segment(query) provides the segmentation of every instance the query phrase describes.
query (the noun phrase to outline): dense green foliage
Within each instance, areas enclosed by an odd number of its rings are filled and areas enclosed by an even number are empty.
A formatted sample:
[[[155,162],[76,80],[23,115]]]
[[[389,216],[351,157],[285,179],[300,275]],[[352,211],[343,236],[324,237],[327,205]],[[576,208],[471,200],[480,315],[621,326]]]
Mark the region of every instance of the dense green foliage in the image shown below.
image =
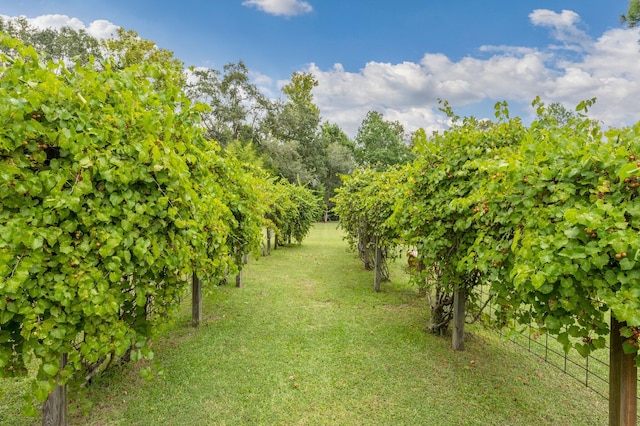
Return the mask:
[[[2,374],[19,374],[28,365],[39,365],[36,397],[43,400],[55,382],[66,382],[80,372],[122,356],[150,356],[146,343],[153,334],[155,324],[170,313],[184,293],[186,281],[192,270],[207,281],[216,282],[226,274],[233,252],[256,245],[260,234],[261,212],[255,206],[259,198],[254,183],[231,161],[220,157],[217,145],[204,139],[198,126],[199,112],[190,103],[162,63],[144,62],[121,68],[102,63],[99,70],[90,63],[67,69],[61,64],[45,63],[34,49],[2,35],[2,43],[8,53],[0,55],[0,94],[5,101],[0,109],[1,132],[0,165],[0,363]],[[66,352],[70,363],[59,372],[59,359]]]
[[[486,202],[481,201],[471,206],[467,200],[475,196],[486,176],[479,172],[476,160],[490,156],[498,149],[510,143],[516,137],[517,129],[522,127],[517,119],[508,126],[494,125],[468,117],[450,129],[427,140],[424,130],[417,132],[414,141],[414,148],[417,158],[407,172],[407,186],[404,197],[400,198],[392,221],[410,245],[416,248],[418,262],[425,266],[418,276],[420,282],[428,281],[435,290],[434,296],[429,292],[431,300],[431,331],[441,333],[447,328],[451,315],[452,293],[458,289],[472,295],[471,289],[486,279],[486,268],[479,264],[470,250],[485,224],[473,219],[476,214],[487,210]]]
[[[301,185],[294,185],[284,180],[279,180],[269,184],[268,208],[266,213],[267,227],[275,232],[276,244],[284,244],[294,241],[300,244],[308,233],[312,226],[320,217],[322,200],[311,190]]]
[[[391,216],[398,195],[397,190],[403,183],[403,172],[398,169],[392,169],[382,172],[367,168],[358,168],[349,176],[343,176],[343,185],[336,191],[335,202],[335,211],[340,218],[340,225],[345,231],[345,237],[351,249],[356,250],[366,270],[372,270],[375,266],[375,251],[378,246],[382,252],[382,264],[381,271],[384,279],[389,279],[388,270],[386,264],[388,258],[392,256],[394,250],[399,244],[399,233],[396,227],[390,226],[386,221]]]
[[[429,141],[422,134],[415,142],[418,157],[408,178],[407,196],[394,217],[409,240],[417,245],[420,259],[427,265],[437,266],[437,283],[452,290],[457,286],[490,282],[500,324],[533,323],[558,337],[567,350],[573,346],[584,355],[604,345],[609,328],[606,316],[610,309],[615,318],[627,324],[625,350],[636,351],[638,346],[636,329],[640,324],[638,251],[640,247],[637,200],[639,163],[635,160],[639,147],[638,127],[602,133],[597,123],[586,118],[585,113],[594,100],[581,102],[577,113],[561,123],[555,113],[536,100],[538,119],[525,128],[518,119],[509,119],[506,103],[496,104],[498,122],[487,125],[468,118]]]
[[[160,89],[166,80],[182,86],[186,94],[193,102],[204,103],[211,108],[199,110],[205,137],[218,143],[225,149],[233,145],[236,149],[256,149],[258,163],[274,175],[287,179],[290,183],[306,185],[322,196],[325,202],[324,210],[326,219],[332,206],[330,199],[336,186],[340,184],[337,173],[349,173],[353,168],[353,144],[337,125],[321,121],[319,110],[313,102],[312,90],[318,84],[312,74],[295,72],[282,90],[287,100],[269,99],[251,79],[250,71],[242,61],[225,65],[222,70],[206,68],[192,68],[186,72],[182,63],[174,57],[172,52],[157,46],[155,42],[141,38],[135,31],[119,28],[110,38],[99,40],[82,31],[66,28],[58,30],[35,28],[25,18],[0,20],[0,29],[19,39],[53,61],[63,60],[68,67],[93,60],[98,70],[106,60],[111,68],[124,68],[136,64],[153,62],[164,66],[165,73],[155,77],[155,88]]]
[[[508,147],[498,155],[487,158],[478,166],[494,179],[484,180],[475,200],[484,200],[488,211],[476,213],[475,219],[484,223],[484,233],[478,236],[474,249],[480,263],[486,270],[496,265],[492,283],[502,318],[524,322],[531,320],[558,337],[567,349],[572,345],[583,354],[604,346],[609,327],[606,316],[609,310],[616,319],[634,329],[640,325],[640,312],[638,280],[640,268],[637,262],[640,246],[637,198],[639,185],[637,175],[640,165],[635,158],[640,148],[638,127],[620,130],[613,129],[603,134],[597,123],[582,116],[576,117],[563,126],[557,126],[542,103],[534,102],[540,117],[531,125],[518,144]],[[632,352],[637,350],[637,337],[629,331],[630,340],[625,343],[625,349]],[[585,111],[592,101],[580,103],[577,110]]]
[[[417,132],[414,142],[415,161],[393,178],[368,171],[359,171],[344,179],[344,187],[337,192],[336,207],[351,245],[357,247],[379,235],[391,235],[416,248],[420,286],[425,283],[448,304],[454,291],[464,288],[471,296],[474,285],[489,283],[499,325],[532,324],[557,336],[567,351],[573,346],[583,355],[603,347],[609,332],[608,313],[627,326],[623,328],[625,352],[637,352],[640,323],[640,289],[637,284],[640,277],[640,226],[637,199],[640,182],[640,127],[602,131],[597,122],[587,119],[586,112],[595,100],[581,102],[574,113],[559,113],[557,107],[547,107],[536,98],[537,119],[527,128],[518,118],[510,118],[506,102],[496,104],[496,122],[455,118],[446,104],[444,109],[455,121],[451,128],[428,139],[423,131]],[[398,202],[391,208],[387,202],[394,197]],[[385,179],[393,183],[388,186],[380,185]],[[471,298],[469,308],[477,306]],[[399,182],[406,182],[399,192]]]
[[[505,339],[474,326],[465,352],[451,352],[448,341],[423,333],[424,300],[415,296],[403,273],[403,262],[389,263],[395,278],[381,293],[370,292],[370,274],[360,268],[358,259],[345,255],[346,244],[335,224],[315,224],[304,245],[283,249],[271,256],[250,262],[243,273],[245,288],[221,287],[203,299],[204,326],[195,330],[187,325],[191,318],[190,303],[185,303],[175,319],[154,342],[156,370],[165,372],[150,380],[141,380],[138,374],[144,363],[129,364],[93,381],[84,400],[70,402],[69,425],[155,425],[178,424],[187,426],[237,424],[246,425],[446,425],[455,424],[504,426],[519,425],[606,425],[607,403],[583,386]],[[43,422],[20,415],[20,403],[14,382],[0,379],[0,426],[35,426]]]

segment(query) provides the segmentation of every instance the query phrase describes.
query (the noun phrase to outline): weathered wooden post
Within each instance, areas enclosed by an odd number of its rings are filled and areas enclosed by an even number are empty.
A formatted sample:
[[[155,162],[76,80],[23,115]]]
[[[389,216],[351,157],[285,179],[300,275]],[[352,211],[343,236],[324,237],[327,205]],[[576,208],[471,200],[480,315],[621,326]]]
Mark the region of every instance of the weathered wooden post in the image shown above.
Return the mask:
[[[454,291],[453,311],[454,328],[452,338],[452,346],[455,351],[464,351],[464,336],[465,314],[465,308],[467,295],[465,286],[462,286]]]
[[[375,244],[375,261],[374,284],[374,291],[379,293],[380,287],[382,275],[382,252],[379,243],[379,237],[376,237]]]
[[[270,255],[271,253],[271,230],[272,229],[268,228],[266,230],[266,239],[267,237],[266,246],[266,251],[267,255]]]
[[[625,354],[623,350],[623,345],[624,339],[620,333],[621,328],[625,326],[625,323],[620,323],[614,318],[612,313],[611,320],[609,378],[609,426],[633,426],[637,425],[637,369],[634,358],[634,354]]]
[[[66,385],[61,385],[63,386],[56,385],[52,393],[48,397],[43,405],[42,412],[42,426],[67,426],[67,410],[66,389]],[[60,371],[64,368],[67,362],[67,353],[61,355],[60,364]]]
[[[242,273],[243,257],[245,256],[237,254],[235,257],[236,264],[239,268],[238,272],[236,276],[236,287],[238,288],[242,287]]]
[[[192,278],[192,326],[198,326],[202,319],[202,284],[196,273],[194,271]]]

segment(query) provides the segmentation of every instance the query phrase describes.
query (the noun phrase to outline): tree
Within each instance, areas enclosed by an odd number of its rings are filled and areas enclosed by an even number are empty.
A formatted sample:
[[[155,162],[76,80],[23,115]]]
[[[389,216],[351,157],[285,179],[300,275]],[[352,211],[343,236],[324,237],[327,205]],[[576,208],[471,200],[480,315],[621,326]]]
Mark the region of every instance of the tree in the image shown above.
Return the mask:
[[[621,22],[630,28],[633,28],[640,24],[640,0],[629,0],[629,6],[628,10],[626,14],[621,16]]]
[[[315,177],[306,167],[299,153],[299,141],[294,141],[284,142],[271,136],[268,136],[260,142],[260,150],[263,154],[265,167],[276,176],[282,177],[291,183],[309,183],[314,181]]]
[[[12,20],[3,20],[0,16],[0,31],[20,40],[25,44],[32,46],[47,59],[54,61],[62,61],[67,64],[78,62],[85,65],[92,57],[99,61],[102,57],[99,41],[82,29],[77,30],[69,27],[40,29],[33,26],[23,17]]]
[[[572,119],[577,118],[577,114],[573,111],[569,110],[560,103],[554,102],[549,105],[547,109],[547,113],[545,117],[546,120],[551,122],[555,125],[560,127],[568,125]]]
[[[381,113],[374,111],[369,111],[360,126],[355,141],[355,158],[358,165],[372,167],[382,170],[392,165],[398,165],[405,164],[411,161],[413,156],[409,147],[404,141],[404,128],[398,121],[393,122],[384,120]]]
[[[310,183],[314,186],[319,184],[322,176],[326,173],[324,169],[325,163],[325,153],[321,142],[318,138],[318,128],[321,120],[318,107],[313,103],[312,89],[318,84],[314,76],[309,73],[294,72],[292,76],[290,82],[282,88],[282,92],[288,97],[287,101],[276,105],[276,109],[269,114],[265,123],[271,136],[271,147],[265,147],[273,152],[282,151],[292,153],[285,158],[274,158],[274,164],[278,170],[287,168],[292,169],[289,165],[279,160],[288,159],[297,163],[294,169],[300,169],[298,175],[294,176],[282,174],[292,182]],[[285,145],[285,149],[278,149]],[[278,146],[275,150],[273,144]]]
[[[325,221],[328,220],[330,213],[335,205],[332,200],[335,195],[336,189],[341,186],[342,182],[340,176],[349,174],[355,169],[354,150],[354,144],[342,130],[338,125],[325,122],[321,128],[319,138],[319,144],[324,147],[325,155],[325,167],[324,165],[325,175],[321,177],[321,184],[324,195],[325,211]]]
[[[256,143],[259,138],[259,125],[269,110],[273,107],[270,101],[261,93],[256,85],[250,82],[248,69],[243,62],[225,64],[222,72],[212,69],[191,69],[192,74],[186,88],[189,98],[205,103],[211,107],[210,111],[203,112],[202,116],[207,136],[225,147],[233,141],[237,140],[243,143]]]

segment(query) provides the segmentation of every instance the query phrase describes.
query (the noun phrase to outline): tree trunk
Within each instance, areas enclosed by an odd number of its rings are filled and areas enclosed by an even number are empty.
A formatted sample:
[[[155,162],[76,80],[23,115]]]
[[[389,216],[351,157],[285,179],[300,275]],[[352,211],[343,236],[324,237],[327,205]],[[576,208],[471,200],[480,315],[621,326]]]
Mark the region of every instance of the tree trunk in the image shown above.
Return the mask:
[[[433,287],[427,290],[427,294],[430,310],[430,315],[428,329],[434,334],[439,335],[443,335],[447,332],[452,316],[453,295],[447,292],[440,283],[436,283]]]
[[[236,276],[236,287],[238,288],[242,287],[242,270],[239,270]]]
[[[196,273],[194,271],[192,278],[192,326],[198,326],[202,319],[202,284]]]
[[[424,280],[420,282],[420,284],[418,288],[418,296],[421,297],[425,297],[427,294],[427,280],[426,276]],[[423,261],[421,259],[418,263],[418,272],[422,274],[424,270],[425,272],[426,267]]]
[[[60,386],[56,385],[52,393],[48,397],[43,406],[42,411],[42,426],[67,426],[67,412],[66,389],[66,385]],[[60,371],[64,368],[67,362],[67,354],[62,354],[60,361]]]
[[[380,239],[376,238],[375,253],[375,262],[374,285],[374,291],[379,293],[380,289],[380,285],[382,278],[382,252],[379,245],[379,240]]]
[[[465,308],[467,296],[465,287],[463,286],[454,292],[453,309],[453,317],[454,327],[452,339],[452,345],[454,350],[459,351],[464,351],[464,336],[465,314]]]
[[[624,354],[622,345],[625,339],[620,334],[620,329],[627,324],[616,321],[612,313],[611,318],[610,351],[609,394],[609,426],[635,426],[637,423],[637,368],[634,359],[634,354]]]

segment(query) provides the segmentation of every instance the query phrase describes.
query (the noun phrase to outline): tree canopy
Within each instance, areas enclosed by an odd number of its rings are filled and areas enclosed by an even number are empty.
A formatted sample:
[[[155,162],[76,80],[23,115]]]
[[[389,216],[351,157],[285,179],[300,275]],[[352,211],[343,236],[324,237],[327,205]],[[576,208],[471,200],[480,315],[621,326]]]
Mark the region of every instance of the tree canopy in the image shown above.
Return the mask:
[[[410,162],[413,156],[409,147],[404,140],[404,128],[399,122],[384,120],[383,115],[376,111],[369,111],[359,127],[355,140],[355,158],[358,165],[372,167],[383,171],[387,166],[405,164]]]

